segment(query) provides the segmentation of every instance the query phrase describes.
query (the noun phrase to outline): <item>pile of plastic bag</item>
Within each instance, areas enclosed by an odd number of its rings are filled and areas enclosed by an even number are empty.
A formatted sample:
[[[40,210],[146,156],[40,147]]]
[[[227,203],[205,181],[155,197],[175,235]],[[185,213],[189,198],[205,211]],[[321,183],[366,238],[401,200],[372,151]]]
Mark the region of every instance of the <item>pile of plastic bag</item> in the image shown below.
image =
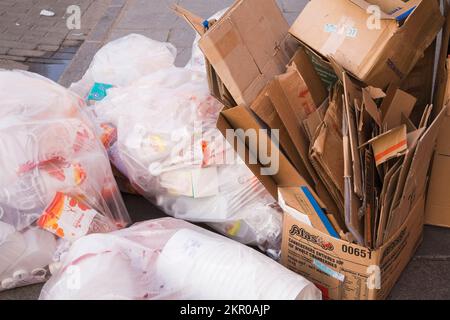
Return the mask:
[[[113,176],[106,152],[96,134],[94,125],[83,110],[85,104],[77,95],[45,78],[26,72],[0,70],[0,173],[0,290],[45,280],[48,274],[48,265],[54,261],[58,242],[71,242],[89,233],[110,232],[125,226],[130,223],[127,212]]]
[[[256,245],[276,257],[279,251],[281,240],[281,215],[275,201],[258,180],[226,142],[215,126],[222,105],[210,96],[205,72],[197,49],[187,68],[176,68],[173,64],[175,57],[171,45],[157,42],[140,35],[130,35],[110,43],[99,51],[83,79],[71,88],[85,88],[91,85],[91,90],[84,90],[84,97],[92,102],[96,121],[113,165],[129,179],[135,189],[171,216],[195,222],[206,222],[222,233],[245,244]],[[154,62],[147,70],[145,76],[137,77],[145,72],[139,68],[147,60]],[[95,99],[95,91],[101,87],[108,89],[100,95],[101,99]],[[130,47],[136,48],[144,54],[131,56]],[[108,57],[110,63],[104,63],[104,57]],[[95,78],[94,84],[87,79]],[[143,71],[138,74],[134,70]]]
[[[166,218],[138,224],[128,229],[121,230],[108,234],[96,234],[87,236],[75,242],[68,253],[64,255],[59,269],[44,287],[39,299],[133,299],[150,300],[161,299],[236,300],[321,299],[321,292],[310,282],[255,250],[185,222],[171,218]]]

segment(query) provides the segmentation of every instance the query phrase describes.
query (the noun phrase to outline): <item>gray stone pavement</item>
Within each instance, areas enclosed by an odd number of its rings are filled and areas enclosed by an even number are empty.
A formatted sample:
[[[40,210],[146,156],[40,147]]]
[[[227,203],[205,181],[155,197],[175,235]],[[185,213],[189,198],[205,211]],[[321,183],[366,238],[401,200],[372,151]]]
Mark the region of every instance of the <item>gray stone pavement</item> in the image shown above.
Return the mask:
[[[0,0],[0,68],[28,70],[39,73],[45,73],[55,80],[58,79],[68,64],[73,58],[77,50],[97,23],[98,19],[102,17],[111,0]],[[72,5],[77,5],[80,9],[80,29],[69,30],[67,23],[71,16],[66,10]],[[54,16],[48,17],[40,15],[42,9],[54,12]]]
[[[87,68],[95,52],[105,43],[109,41],[131,33],[140,33],[158,41],[168,41],[174,44],[178,49],[177,66],[183,66],[190,58],[192,42],[195,35],[185,21],[175,16],[169,9],[170,4],[175,3],[180,4],[205,18],[231,4],[233,0],[108,0],[103,3],[103,16],[94,21],[98,22],[96,27],[89,27],[92,29],[86,37],[82,39],[84,41],[68,68],[59,81],[66,86],[79,79]],[[450,230],[426,226],[423,243],[401,277],[391,294],[390,299],[450,299]],[[161,217],[162,213],[145,200],[136,196],[124,195],[126,203],[134,221],[138,221]],[[34,299],[38,297],[41,285],[37,285],[0,293],[0,299]],[[291,24],[308,0],[277,0],[287,19]],[[16,2],[30,3],[51,2],[61,2],[59,1],[0,0],[0,12],[2,12],[2,4]],[[71,0],[73,4],[84,0]],[[2,34],[1,19],[0,20],[0,34]]]

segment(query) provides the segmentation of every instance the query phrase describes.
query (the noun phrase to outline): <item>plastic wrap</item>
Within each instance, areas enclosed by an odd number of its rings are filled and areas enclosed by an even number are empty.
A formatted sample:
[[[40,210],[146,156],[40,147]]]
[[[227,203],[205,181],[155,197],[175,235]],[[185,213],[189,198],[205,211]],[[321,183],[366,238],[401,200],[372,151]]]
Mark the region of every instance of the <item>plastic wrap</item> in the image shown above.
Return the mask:
[[[312,283],[258,252],[238,243],[180,220],[166,218],[140,223],[130,228],[107,234],[96,234],[87,236],[75,242],[68,253],[64,255],[58,270],[43,288],[39,299],[57,299],[132,299],[153,300],[157,299],[234,300],[321,299],[321,293]]]
[[[130,34],[107,44],[97,52],[86,73],[82,79],[78,82],[73,84],[70,89],[82,97],[87,98],[94,84],[99,84],[116,87],[126,86],[135,80],[150,73],[172,66],[174,63],[177,52],[176,48],[169,43],[158,42],[139,34]]]
[[[27,72],[0,70],[0,208],[0,290],[45,280],[47,266],[51,261],[57,245],[57,237],[63,241],[73,241],[88,233],[112,231],[129,224],[130,220],[113,176],[106,152],[95,132],[95,127],[83,110],[84,103],[80,98],[64,88],[43,77]]]
[[[210,96],[204,72],[172,67],[145,76],[128,87],[110,90],[107,97],[95,105],[95,113],[100,126],[104,131],[102,139],[107,147],[111,161],[125,175],[129,178],[136,190],[158,205],[167,213],[175,217],[195,222],[206,222],[222,233],[245,244],[256,245],[277,257],[281,240],[281,215],[273,199],[245,164],[235,153],[216,128],[216,122],[222,105]]]

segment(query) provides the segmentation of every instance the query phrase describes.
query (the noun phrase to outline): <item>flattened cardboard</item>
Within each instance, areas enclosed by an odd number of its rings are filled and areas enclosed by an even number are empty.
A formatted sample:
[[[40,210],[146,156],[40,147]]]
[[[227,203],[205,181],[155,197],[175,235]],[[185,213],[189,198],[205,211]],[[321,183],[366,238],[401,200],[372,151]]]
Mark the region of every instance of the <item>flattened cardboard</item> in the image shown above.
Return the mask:
[[[251,106],[252,111],[271,129],[279,129],[279,143],[286,155],[298,171],[304,173],[304,176],[311,185],[314,181],[309,174],[304,162],[301,157],[286,128],[274,107],[270,98],[269,99],[267,88],[264,89]]]
[[[312,113],[317,109],[309,93],[302,94],[310,97],[305,99],[297,94],[299,92],[307,92],[307,88],[303,81],[295,71],[291,71],[281,76],[275,77],[275,80],[269,85],[268,92],[269,97],[273,104],[276,110],[300,156],[307,171],[305,175],[311,177],[315,184],[318,180],[317,174],[311,164],[308,158],[310,142],[303,125],[303,121]]]
[[[403,154],[407,149],[407,132],[406,125],[402,125],[383,134],[369,141],[372,146],[375,155],[376,165],[379,166],[389,160],[397,157]]]
[[[313,101],[316,106],[320,106],[328,96],[328,93],[319,75],[315,69],[311,59],[307,54],[304,48],[300,47],[296,52],[291,60],[290,64],[288,66],[288,70],[293,70],[299,73],[300,76],[306,85]],[[302,93],[300,90],[299,94]]]
[[[350,134],[350,127],[348,123],[348,116],[347,104],[345,104],[345,109],[343,116],[342,126],[343,138],[344,170],[344,203],[345,225],[352,235],[356,242],[360,245],[364,245],[363,222],[359,215],[359,211],[361,204],[354,190],[355,183],[354,176],[352,169],[352,159],[351,155],[352,151]]]
[[[343,90],[341,85],[336,84],[331,94],[331,100],[323,122],[316,132],[316,135],[311,146],[310,155],[311,162],[314,166],[323,183],[339,209],[340,216],[337,217],[342,226],[344,223],[344,183],[343,179],[344,173],[344,160],[343,149],[342,126],[342,108],[343,100],[342,96]]]
[[[316,133],[321,124],[324,120],[326,111],[327,111],[329,104],[329,99],[327,98],[324,102],[316,111],[309,115],[307,119],[303,121],[303,125],[307,135],[310,141],[314,141],[313,140],[316,135]]]
[[[407,3],[403,3],[400,10],[390,15],[382,11],[378,27],[368,28],[366,23],[371,21],[371,15],[365,10],[369,4],[377,4],[384,8],[388,8],[393,4],[392,0],[378,1],[332,0],[311,0],[290,29],[290,33],[301,42],[326,57],[331,56],[348,71],[367,84],[384,89],[391,83],[398,83],[404,80],[422,56],[426,48],[430,46],[443,23],[444,19],[441,15],[437,1],[416,1]]]
[[[260,131],[262,128],[249,108],[241,106],[228,109],[222,111],[217,122],[217,127],[224,137],[231,139],[227,135],[227,129],[231,130],[240,129],[244,132],[249,129],[255,130],[258,134],[256,135],[258,142],[253,145],[251,145],[240,136],[236,137],[230,142],[233,146],[235,150],[255,175],[261,182],[273,197],[277,200],[278,194],[277,188],[280,186],[307,186],[312,190],[308,183],[299,173],[280,149],[276,147],[269,136]],[[263,159],[263,154],[274,152],[278,152],[279,156],[278,162],[279,170],[273,175],[262,175],[261,168],[267,167],[267,159]],[[266,143],[262,143],[271,148],[267,151],[261,150],[256,150],[261,146],[260,139],[264,139]],[[239,150],[236,140],[240,139],[240,144],[246,146],[245,150]],[[327,208],[327,206],[321,203],[321,208]],[[246,153],[242,154],[242,151]]]
[[[363,97],[364,107],[367,112],[372,118],[378,126],[382,127],[382,121],[381,119],[382,117],[381,113],[376,104],[373,100],[371,95],[369,91],[365,89],[362,90],[363,94]]]
[[[420,59],[406,79],[400,84],[400,89],[408,93],[417,99],[416,105],[410,117],[413,122],[417,123],[423,112],[422,107],[434,103],[432,98],[435,72],[436,44],[435,40],[426,50],[423,57]]]
[[[364,189],[365,187],[364,196],[363,207],[365,211],[364,214],[364,245],[369,248],[374,247],[374,236],[373,231],[375,223],[376,196],[375,177],[375,165],[373,153],[368,147],[365,152],[364,163],[365,161],[365,182]]]
[[[351,177],[353,185],[353,192],[360,198],[362,198],[362,176],[361,155],[358,149],[358,136],[355,106],[363,101],[361,90],[353,83],[345,72],[342,73],[344,87],[345,107],[345,112],[349,138],[352,167],[352,172]]]
[[[384,99],[382,104],[380,108],[382,114],[383,120],[382,125],[386,127],[389,130],[397,127],[402,124],[402,114],[408,118],[409,118],[414,107],[416,105],[417,99],[409,94],[399,89],[395,86],[390,86],[386,94],[386,98]]]
[[[420,139],[417,145],[410,169],[406,181],[402,198],[399,206],[391,212],[392,221],[386,235],[388,238],[405,220],[409,209],[411,209],[413,201],[426,192],[429,169],[430,163],[433,156],[433,152],[438,134],[443,120],[447,112],[447,107],[444,107],[437,117],[429,127]]]
[[[307,216],[311,226],[324,233],[330,235],[335,238],[339,239],[340,238],[338,234],[326,215],[322,210],[310,192],[307,187],[301,187],[294,188],[283,188],[279,189],[279,200],[281,196],[283,204]]]

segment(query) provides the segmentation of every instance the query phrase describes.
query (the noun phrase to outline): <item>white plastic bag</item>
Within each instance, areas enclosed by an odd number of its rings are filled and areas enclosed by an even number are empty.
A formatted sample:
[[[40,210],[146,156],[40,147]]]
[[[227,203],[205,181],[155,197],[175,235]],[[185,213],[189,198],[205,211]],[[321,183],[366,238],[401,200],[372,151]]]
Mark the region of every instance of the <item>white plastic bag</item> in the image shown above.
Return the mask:
[[[56,247],[56,236],[67,241],[72,241],[88,233],[112,231],[129,224],[130,220],[113,176],[106,152],[96,134],[93,124],[83,111],[84,103],[80,98],[64,88],[43,77],[28,72],[0,70],[0,264],[0,290],[44,280],[47,266],[50,262]]]
[[[194,299],[198,300],[211,299],[242,300],[321,299],[321,293],[312,283],[265,256],[250,248],[180,220],[167,218],[140,223],[130,228],[107,234],[89,235],[75,242],[68,253],[64,256],[60,268],[47,283],[41,292],[40,299],[99,299]]]
[[[82,80],[72,85],[70,89],[85,99],[95,82],[119,87],[128,85],[133,81],[145,75],[173,65],[176,57],[177,51],[175,47],[169,43],[158,42],[139,34],[130,34],[124,37],[108,43],[97,52],[88,70]]]
[[[129,178],[136,190],[161,207],[165,212],[174,217],[196,222],[206,222],[222,233],[246,244],[256,245],[276,257],[280,248],[281,236],[281,215],[275,205],[275,201],[249,169],[237,156],[216,128],[216,122],[222,105],[210,96],[204,73],[190,70],[172,67],[151,74],[138,80],[129,87],[112,89],[106,98],[94,106],[97,120],[102,128],[106,129],[102,140],[106,141],[111,161],[121,172]]]

